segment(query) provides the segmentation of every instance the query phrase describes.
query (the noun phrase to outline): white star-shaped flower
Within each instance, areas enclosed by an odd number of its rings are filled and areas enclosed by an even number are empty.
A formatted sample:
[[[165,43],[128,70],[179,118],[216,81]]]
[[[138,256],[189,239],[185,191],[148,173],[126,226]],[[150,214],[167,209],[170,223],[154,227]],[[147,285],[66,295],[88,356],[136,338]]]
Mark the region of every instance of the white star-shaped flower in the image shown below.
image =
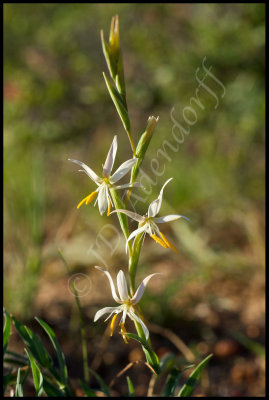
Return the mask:
[[[121,305],[114,307],[107,307],[103,308],[96,312],[94,319],[94,323],[101,317],[105,314],[109,314],[105,321],[109,319],[114,313],[110,326],[111,330],[111,336],[113,335],[117,314],[123,313],[120,321],[121,333],[125,342],[127,343],[125,324],[126,316],[128,316],[134,323],[134,321],[138,322],[141,326],[144,332],[146,339],[148,339],[149,335],[148,329],[142,320],[137,314],[136,305],[140,300],[150,279],[155,275],[160,273],[155,273],[150,275],[145,278],[139,286],[135,293],[132,297],[129,296],[127,284],[124,274],[122,270],[119,271],[117,277],[117,285],[119,296],[117,295],[113,281],[111,276],[109,272],[101,267],[95,266],[95,268],[99,269],[105,273],[109,281],[111,289],[113,299]]]
[[[79,170],[80,172],[84,172],[97,184],[98,188],[83,199],[77,206],[78,209],[84,202],[87,205],[98,195],[94,206],[98,200],[99,211],[102,216],[107,209],[107,215],[109,215],[111,208],[111,204],[114,208],[114,205],[110,193],[110,188],[117,189],[121,189],[128,188],[136,186],[141,186],[137,183],[118,185],[115,184],[127,174],[136,162],[137,158],[130,159],[121,164],[119,168],[111,175],[111,173],[115,159],[117,150],[117,136],[114,136],[112,143],[110,148],[104,165],[103,166],[103,178],[99,177],[92,169],[82,162],[77,160],[71,159],[67,159],[81,166],[84,170]]]
[[[164,184],[161,190],[157,199],[152,202],[149,206],[147,214],[144,217],[138,214],[127,210],[121,209],[117,209],[111,213],[116,212],[120,212],[125,214],[131,218],[139,223],[139,227],[129,235],[127,242],[136,237],[143,232],[143,240],[146,233],[148,233],[155,241],[161,245],[166,248],[170,248],[176,252],[177,250],[164,235],[158,228],[157,224],[161,223],[170,222],[176,220],[180,218],[184,218],[189,221],[191,221],[188,218],[182,215],[175,214],[162,217],[155,217],[159,212],[161,207],[164,187],[174,178],[169,178]]]

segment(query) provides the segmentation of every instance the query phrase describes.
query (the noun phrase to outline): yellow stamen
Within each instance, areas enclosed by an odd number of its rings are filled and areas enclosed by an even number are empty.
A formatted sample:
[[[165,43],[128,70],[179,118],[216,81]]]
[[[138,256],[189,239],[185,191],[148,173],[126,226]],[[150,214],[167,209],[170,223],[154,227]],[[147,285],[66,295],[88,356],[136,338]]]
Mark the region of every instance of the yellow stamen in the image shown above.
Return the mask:
[[[98,192],[96,191],[95,191],[91,193],[88,197],[86,201],[86,205],[88,205],[96,196]]]
[[[160,234],[163,240],[167,246],[171,248],[174,252],[178,253],[178,251],[168,239],[160,232]]]
[[[107,216],[109,216],[111,209],[111,202],[109,198],[108,199],[108,205]]]
[[[114,331],[115,324],[117,316],[117,314],[115,314],[112,319],[110,326],[110,336],[112,336]]]
[[[154,239],[154,240],[165,248],[168,248],[168,245],[164,242],[166,241],[164,241],[160,238],[154,234],[150,236]]]
[[[123,322],[120,323],[122,336],[125,343],[128,344],[127,335],[126,336],[127,331],[126,330]]]
[[[77,206],[78,209],[84,202],[86,205],[90,203],[96,195],[97,193],[97,191],[92,192],[90,195],[89,195],[84,198]]]

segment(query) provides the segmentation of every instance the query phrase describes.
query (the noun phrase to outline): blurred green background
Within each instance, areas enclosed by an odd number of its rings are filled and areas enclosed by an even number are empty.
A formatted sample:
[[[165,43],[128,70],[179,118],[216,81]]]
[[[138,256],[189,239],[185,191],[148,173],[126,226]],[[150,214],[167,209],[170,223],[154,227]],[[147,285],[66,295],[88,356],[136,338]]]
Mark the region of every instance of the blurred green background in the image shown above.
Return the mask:
[[[115,167],[131,156],[128,140],[105,86],[101,71],[107,71],[100,43],[100,28],[108,35],[111,17],[119,13],[128,107],[130,112],[133,135],[136,143],[145,126],[149,115],[160,116],[159,122],[142,168],[153,181],[157,180],[151,169],[151,160],[157,157],[164,173],[151,188],[149,202],[156,198],[164,181],[170,177],[175,177],[165,190],[162,215],[173,212],[188,216],[192,222],[178,221],[164,227],[164,232],[179,250],[178,256],[147,239],[142,252],[138,280],[148,273],[163,272],[164,276],[160,283],[152,282],[142,304],[146,305],[146,318],[159,326],[165,326],[179,335],[198,357],[213,351],[215,355],[209,375],[210,386],[205,380],[202,393],[224,396],[255,396],[264,394],[264,361],[260,351],[264,341],[264,286],[265,132],[264,54],[265,34],[265,4],[4,4],[4,302],[7,310],[23,320],[31,320],[37,315],[56,325],[66,341],[65,351],[72,357],[77,345],[72,338],[75,332],[79,337],[72,297],[68,289],[68,278],[56,250],[60,247],[74,274],[81,274],[81,291],[88,287],[87,293],[81,297],[88,320],[88,337],[90,343],[97,343],[96,334],[104,331],[104,323],[94,324],[92,319],[97,308],[112,301],[107,283],[105,296],[103,278],[92,268],[94,264],[107,263],[112,272],[127,266],[123,236],[119,238],[109,224],[118,224],[116,217],[101,217],[93,204],[76,209],[77,203],[94,189],[92,182],[66,159],[71,158],[83,161],[99,173],[114,134],[118,135],[119,146]],[[204,109],[193,106],[197,114],[197,120],[176,153],[168,149],[170,159],[156,155],[165,140],[173,141],[171,111],[178,122],[186,127],[183,112],[198,88],[196,71],[201,80],[204,75],[202,63],[205,56],[206,64],[225,87],[225,97],[220,86],[210,78],[204,81],[218,97],[219,103],[215,109],[216,100],[204,90],[199,93]],[[165,353],[171,344],[157,335],[156,344],[159,354]],[[116,362],[111,351],[101,364],[105,367]],[[138,201],[137,212],[146,213],[147,205]],[[126,348],[119,343],[119,351],[126,352]]]

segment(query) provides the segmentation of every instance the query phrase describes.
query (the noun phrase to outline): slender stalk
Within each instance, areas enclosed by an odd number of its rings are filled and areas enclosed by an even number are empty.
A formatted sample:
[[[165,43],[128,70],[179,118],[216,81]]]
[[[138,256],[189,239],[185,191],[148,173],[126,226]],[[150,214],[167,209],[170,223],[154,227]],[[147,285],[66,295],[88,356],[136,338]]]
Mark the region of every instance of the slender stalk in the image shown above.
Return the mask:
[[[136,149],[132,135],[130,131],[126,130],[130,143],[132,149],[133,157],[137,156],[136,155]]]
[[[79,311],[80,324],[80,328],[82,341],[82,347],[83,363],[84,379],[86,383],[89,383],[89,370],[87,354],[87,345],[85,331],[84,322],[81,304],[80,305],[79,297],[77,291],[73,282],[72,283],[72,288],[74,292],[77,306]]]
[[[130,121],[126,99],[126,95],[123,66],[119,40],[119,19],[117,14],[111,21],[109,43],[105,42],[103,31],[101,31],[101,39],[103,51],[109,71],[111,77],[114,82],[115,88],[107,78],[105,73],[103,73],[107,88],[125,129],[129,139],[132,151],[134,157],[139,158],[132,169],[130,183],[134,183],[139,171],[142,162],[151,139],[153,131],[158,119],[152,116],[148,120],[147,126],[136,147],[131,132]],[[127,243],[129,254],[129,267],[130,289],[132,296],[135,292],[135,281],[138,263],[144,235],[140,233],[135,240],[133,246],[130,241]],[[118,193],[115,189],[109,189],[116,209],[125,209],[129,201],[132,191],[130,187],[125,201],[125,205]],[[143,348],[148,363],[158,369],[158,358],[151,348],[150,340],[148,338],[149,349]],[[127,241],[130,234],[129,232],[128,219],[126,215],[119,212],[117,213],[121,228]],[[145,341],[146,340],[143,329],[137,321],[134,321],[138,336]],[[143,320],[143,316],[140,307],[137,307],[137,312]]]
[[[86,339],[84,321],[82,308],[79,300],[79,296],[76,288],[73,281],[71,281],[72,289],[74,293],[77,307],[79,312],[80,326],[81,337],[82,343],[83,366],[84,375],[84,379],[86,383],[89,383],[89,370],[87,352],[87,343]],[[71,277],[71,272],[67,263],[60,249],[58,247],[58,252],[67,270],[69,277]]]
[[[135,292],[135,281],[138,263],[141,249],[143,241],[143,238],[144,234],[142,233],[136,237],[133,245],[131,257],[130,255],[129,260],[129,276],[130,278],[131,292],[133,296]]]
[[[119,213],[117,213],[121,228],[126,239],[127,240],[130,234],[129,231],[128,223],[128,219],[126,215],[118,212]],[[124,209],[125,207],[117,191],[117,190],[111,188],[110,191],[116,209]],[[133,256],[132,255],[132,246],[130,241],[129,240],[128,245],[129,257]]]

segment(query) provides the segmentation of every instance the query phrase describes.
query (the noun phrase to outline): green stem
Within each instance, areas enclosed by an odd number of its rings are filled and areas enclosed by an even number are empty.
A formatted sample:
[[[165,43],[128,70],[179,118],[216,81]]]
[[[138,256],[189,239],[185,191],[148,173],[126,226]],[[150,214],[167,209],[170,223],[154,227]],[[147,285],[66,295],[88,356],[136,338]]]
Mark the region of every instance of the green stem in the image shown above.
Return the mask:
[[[89,383],[89,370],[87,354],[87,344],[86,340],[84,322],[81,304],[80,303],[78,293],[72,281],[72,286],[75,296],[76,302],[79,312],[80,323],[80,327],[82,343],[83,364],[84,375],[84,379],[86,383]]]
[[[135,281],[138,263],[141,249],[143,241],[144,234],[143,232],[136,237],[133,245],[132,254],[129,259],[129,275],[130,279],[131,295],[134,295],[136,287],[135,285]],[[144,351],[147,362],[156,370],[158,370],[159,366],[156,355],[153,350],[149,351],[142,346]],[[151,345],[150,338],[146,340],[145,335],[143,329],[140,324],[136,321],[134,321],[135,326],[138,336],[146,341],[151,349]],[[136,308],[140,318],[143,320],[143,315],[140,306],[136,304]],[[139,223],[139,227],[141,226]]]
[[[75,296],[76,304],[79,312],[80,324],[80,328],[82,344],[83,365],[84,375],[84,379],[86,383],[89,383],[89,370],[87,354],[87,344],[86,340],[84,323],[83,314],[82,308],[79,300],[79,296],[76,288],[73,281],[71,281],[72,289]],[[71,277],[71,272],[67,263],[60,249],[58,247],[58,252],[67,270],[69,277]]]
[[[133,296],[135,292],[135,281],[137,269],[141,248],[142,246],[144,233],[141,233],[135,238],[132,250],[132,254],[129,258],[129,274],[130,278],[131,292]]]
[[[127,240],[130,234],[129,231],[128,223],[128,219],[126,215],[122,213],[117,213],[121,228],[123,232],[126,239]],[[116,189],[110,188],[110,192],[116,209],[125,209],[124,203],[122,202],[121,198],[118,193]],[[129,256],[131,259],[132,253],[132,246],[130,240],[128,243]]]
[[[134,158],[136,155],[136,150],[132,135],[130,131],[126,130],[130,143],[133,155]]]

